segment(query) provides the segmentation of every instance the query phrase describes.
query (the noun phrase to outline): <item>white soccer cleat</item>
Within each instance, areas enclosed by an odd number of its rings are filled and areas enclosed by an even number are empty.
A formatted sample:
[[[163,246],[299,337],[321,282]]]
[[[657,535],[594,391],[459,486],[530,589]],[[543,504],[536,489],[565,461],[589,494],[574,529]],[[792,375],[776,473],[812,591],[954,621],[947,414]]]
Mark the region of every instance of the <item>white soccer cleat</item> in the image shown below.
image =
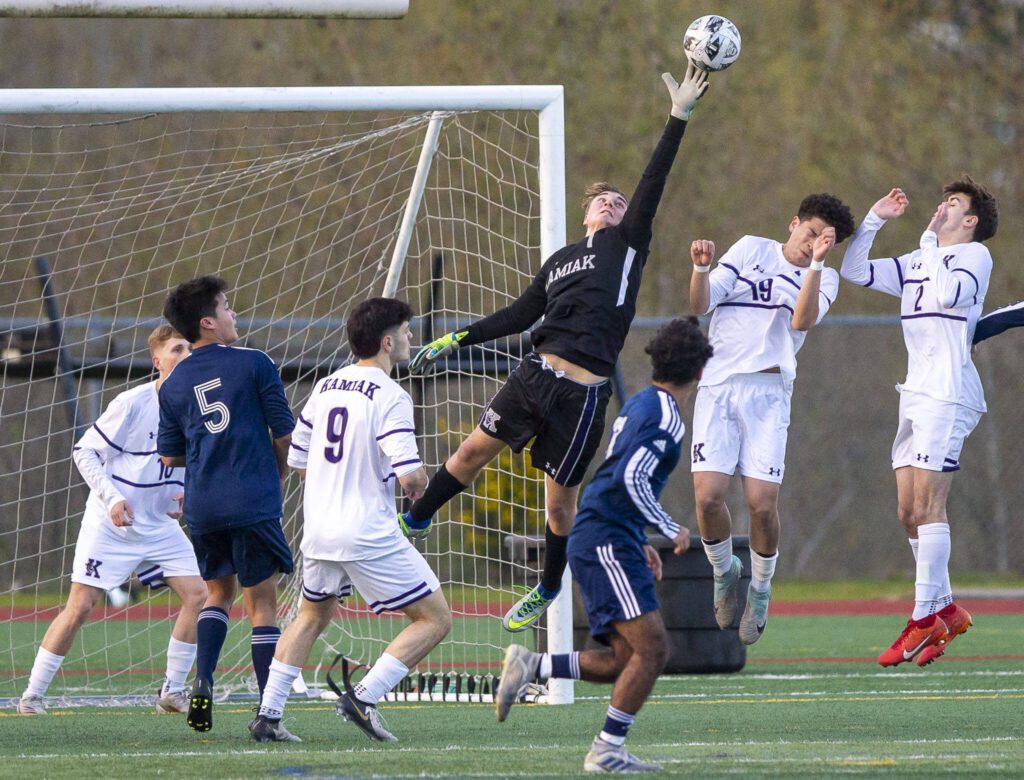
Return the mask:
[[[720,629],[727,629],[732,626],[738,607],[738,594],[741,578],[742,564],[739,558],[733,554],[731,561],[730,570],[724,575],[714,575],[714,598],[713,602],[715,618]]]
[[[643,761],[626,750],[624,745],[616,746],[604,741],[600,737],[596,737],[584,761],[584,770],[593,773],[646,773],[662,771],[663,767],[656,763]]]
[[[541,654],[533,652],[522,646],[513,644],[507,648],[504,658],[497,692],[495,697],[497,720],[501,723],[507,718],[510,708],[518,699],[521,691],[536,680],[540,662]]]
[[[302,742],[301,738],[290,733],[283,725],[280,720],[271,720],[262,715],[258,715],[249,724],[248,728],[251,735],[254,740],[261,743],[272,742]]]
[[[163,714],[177,713],[182,714],[187,713],[190,705],[190,696],[189,691],[185,689],[173,691],[162,691],[158,697],[156,704],[156,712]]]
[[[21,715],[39,715],[46,714],[46,706],[42,696],[34,695],[25,695],[19,701],[17,705],[17,712]]]
[[[748,590],[746,606],[739,625],[739,639],[746,645],[751,645],[758,641],[763,633],[767,623],[768,610],[771,594],[770,588],[763,592],[755,591],[752,586]]]
[[[388,729],[376,706],[367,704],[358,699],[353,693],[346,691],[336,703],[337,714],[347,721],[352,723],[365,733],[371,740],[385,742],[399,741]]]

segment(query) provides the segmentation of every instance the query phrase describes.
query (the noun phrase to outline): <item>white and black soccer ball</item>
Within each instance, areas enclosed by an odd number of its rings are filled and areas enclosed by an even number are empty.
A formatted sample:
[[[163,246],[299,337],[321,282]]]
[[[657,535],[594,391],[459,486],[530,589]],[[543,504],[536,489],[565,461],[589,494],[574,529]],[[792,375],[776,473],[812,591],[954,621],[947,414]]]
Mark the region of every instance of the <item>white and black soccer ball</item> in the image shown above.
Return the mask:
[[[707,15],[699,18],[689,25],[684,36],[683,47],[687,57],[696,66],[706,71],[720,71],[726,69],[738,58],[741,48],[741,37],[738,28],[727,18],[717,15]]]

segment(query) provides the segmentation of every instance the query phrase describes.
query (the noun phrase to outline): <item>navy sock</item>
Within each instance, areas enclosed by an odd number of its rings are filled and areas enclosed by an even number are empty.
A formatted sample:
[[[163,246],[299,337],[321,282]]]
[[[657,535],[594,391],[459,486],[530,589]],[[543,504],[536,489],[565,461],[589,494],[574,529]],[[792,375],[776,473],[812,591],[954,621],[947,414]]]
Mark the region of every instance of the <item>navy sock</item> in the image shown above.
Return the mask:
[[[280,629],[276,625],[272,626],[256,626],[252,627],[251,654],[253,665],[257,680],[261,701],[269,675],[269,669],[275,653],[277,643],[281,633]]]
[[[551,654],[551,678],[560,679],[581,679],[579,657],[579,651],[563,654]]]
[[[413,503],[409,511],[410,515],[415,522],[421,523],[433,517],[441,507],[454,497],[465,490],[467,486],[461,483],[447,471],[446,465],[442,465],[431,479],[423,495]]]
[[[605,724],[600,735],[602,739],[612,744],[620,745],[623,744],[630,728],[633,724],[635,720],[635,714],[628,713],[617,709],[610,705],[607,711]]]
[[[196,676],[206,680],[212,684],[213,677],[226,636],[228,628],[228,615],[226,611],[218,607],[205,607],[199,614],[197,625],[197,641]]]
[[[544,565],[540,584],[546,590],[556,594],[560,589],[563,575],[567,562],[566,552],[568,537],[556,534],[550,527],[546,525],[545,534]]]

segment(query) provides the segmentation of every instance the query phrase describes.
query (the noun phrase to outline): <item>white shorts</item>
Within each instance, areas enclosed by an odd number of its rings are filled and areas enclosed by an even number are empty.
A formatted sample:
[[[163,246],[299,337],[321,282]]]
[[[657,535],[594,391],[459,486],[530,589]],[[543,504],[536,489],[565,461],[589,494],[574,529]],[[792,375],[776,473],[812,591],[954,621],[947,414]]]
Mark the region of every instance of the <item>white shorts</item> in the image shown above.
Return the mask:
[[[72,582],[107,590],[118,587],[130,578],[133,571],[148,572],[150,580],[157,577],[199,576],[197,560],[191,543],[179,525],[168,521],[166,534],[151,536],[138,536],[128,529],[123,537],[115,527],[110,531],[97,529],[92,525],[82,524],[76,546],[71,578]]]
[[[699,388],[695,403],[692,428],[691,472],[715,472],[733,475],[738,464],[741,475],[779,484],[783,480],[790,413],[791,387],[780,374],[769,373],[735,375],[718,385]]]
[[[959,404],[940,401],[919,393],[901,390],[900,396],[898,428],[892,449],[892,465],[894,469],[910,466],[933,471],[952,472],[960,470],[959,456],[965,441],[981,419],[982,413]]]
[[[314,602],[351,595],[353,587],[375,613],[400,610],[425,597],[439,588],[439,581],[419,551],[408,542],[381,557],[354,561],[332,561],[304,558],[302,592],[305,599]]]

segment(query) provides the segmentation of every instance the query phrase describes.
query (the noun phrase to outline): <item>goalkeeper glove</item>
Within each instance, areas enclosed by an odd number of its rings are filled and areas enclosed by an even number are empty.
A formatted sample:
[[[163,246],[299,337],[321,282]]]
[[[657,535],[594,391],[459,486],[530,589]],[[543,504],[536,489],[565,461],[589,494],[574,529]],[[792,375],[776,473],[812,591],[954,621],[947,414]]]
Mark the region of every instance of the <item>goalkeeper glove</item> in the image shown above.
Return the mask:
[[[429,518],[424,521],[417,522],[413,520],[410,513],[398,513],[398,522],[404,536],[411,539],[422,539],[428,537],[432,524],[432,518]]]
[[[662,77],[670,94],[672,105],[672,115],[685,121],[689,120],[696,105],[707,89],[708,85],[708,73],[688,62],[686,73],[682,81],[677,83],[670,73],[663,73]]]
[[[459,348],[461,340],[465,338],[468,332],[464,331],[450,333],[438,338],[421,348],[409,364],[409,372],[423,374],[438,360],[447,356]]]

